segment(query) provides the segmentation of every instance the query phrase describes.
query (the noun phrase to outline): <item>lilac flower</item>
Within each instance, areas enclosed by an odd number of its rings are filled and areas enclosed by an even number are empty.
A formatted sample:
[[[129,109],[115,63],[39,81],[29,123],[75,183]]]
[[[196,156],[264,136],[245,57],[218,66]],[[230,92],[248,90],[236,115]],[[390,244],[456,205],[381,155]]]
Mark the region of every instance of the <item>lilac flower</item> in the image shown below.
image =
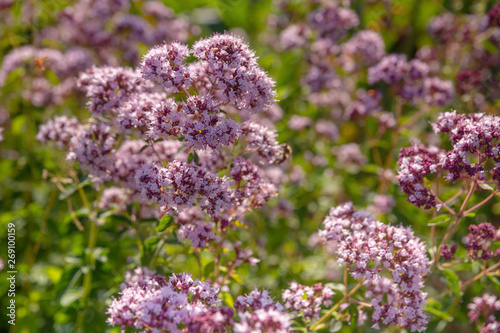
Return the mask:
[[[474,297],[471,303],[468,304],[467,308],[469,309],[468,316],[471,323],[475,323],[479,324],[481,317],[484,318],[485,321],[482,328],[480,332],[483,333],[496,333],[500,327],[500,323],[495,316],[495,313],[500,310],[500,300],[498,300],[497,296],[486,293],[479,297]]]
[[[256,289],[248,295],[240,296],[236,299],[234,307],[238,310],[238,317],[240,318],[240,322],[235,324],[233,328],[235,333],[250,333],[254,332],[283,333],[290,333],[291,317],[282,311],[283,307],[272,299],[267,291],[260,292]]]
[[[252,313],[249,312],[239,313],[240,322],[235,324],[233,327],[234,333],[273,333],[291,333],[291,320],[290,316],[275,309],[259,309]]]
[[[357,143],[350,143],[335,147],[332,148],[332,153],[336,155],[338,162],[347,165],[363,165],[367,163],[367,158],[363,155],[359,146]]]
[[[153,104],[150,112],[146,113],[147,121],[146,119],[147,132],[147,136],[152,139],[156,139],[171,136],[179,136],[182,126],[180,125],[184,123],[183,113],[179,112],[179,106],[173,98],[165,98],[162,102]]]
[[[138,284],[145,286],[148,284],[148,281],[156,278],[156,271],[152,270],[147,267],[142,267],[140,266],[134,269],[126,271],[124,276],[124,280],[120,287],[122,290],[128,287]]]
[[[302,285],[292,281],[288,289],[284,290],[282,294],[285,309],[292,311],[296,316],[299,311],[305,319],[318,318],[322,306],[327,307],[331,306],[333,303],[331,299],[335,293],[328,287],[324,287],[320,282],[311,287]]]
[[[430,78],[426,78],[424,81],[424,96],[426,103],[431,105],[442,106],[449,104],[452,100],[454,96],[454,89],[453,85],[451,81],[444,81],[435,77]]]
[[[253,150],[257,150],[258,154],[266,163],[271,164],[275,162],[280,156],[280,152],[282,151],[282,147],[279,144],[276,139],[276,133],[263,126],[253,122],[249,121],[242,124],[242,135],[244,139],[247,143],[248,147]]]
[[[166,206],[169,211],[180,212],[184,209],[193,206],[196,200],[199,206],[209,214],[214,216],[226,209],[233,207],[234,203],[233,192],[230,187],[230,181],[224,177],[218,177],[204,168],[193,163],[189,163],[173,160],[166,169],[150,165],[145,165],[137,172],[136,177],[137,186],[141,189],[141,193],[144,199],[159,203],[162,206]]]
[[[451,13],[445,13],[435,17],[430,20],[428,26],[428,30],[431,35],[438,41],[442,43],[446,43],[451,41],[454,37],[457,31],[457,26],[455,22],[455,16]]]
[[[342,56],[344,68],[349,71],[352,71],[356,65],[356,60],[359,60],[363,65],[371,66],[380,61],[385,54],[385,45],[381,35],[373,31],[367,30],[362,30],[357,33],[341,46],[342,52]]]
[[[258,66],[255,55],[239,37],[227,34],[216,34],[209,38],[197,41],[193,46],[193,54],[201,61],[207,63],[206,72],[209,79],[212,83],[219,90],[218,95],[223,103],[233,105],[239,109],[247,109],[253,112],[258,112],[266,110],[274,103],[275,93],[273,89],[275,84],[266,73],[261,70]]]
[[[436,198],[428,188],[422,185],[424,176],[428,174],[436,173],[438,169],[441,156],[444,151],[432,146],[427,148],[422,145],[418,146],[416,146],[401,149],[399,156],[398,164],[399,168],[397,177],[399,185],[404,193],[408,195],[407,201],[419,207],[423,207],[429,209],[437,205]]]
[[[181,132],[182,136],[187,139],[187,145],[194,149],[201,150],[209,148],[218,150],[225,146],[232,144],[237,140],[240,134],[240,127],[234,120],[224,117],[222,113],[217,110],[213,102],[210,98],[206,97],[191,96],[183,105],[183,109],[185,113],[192,116],[191,120],[185,122]]]
[[[424,286],[424,277],[430,272],[428,267],[429,263],[426,253],[425,244],[416,237],[410,228],[396,227],[384,224],[378,221],[369,213],[356,211],[351,203],[346,203],[336,208],[332,208],[323,223],[325,229],[320,231],[320,236],[326,240],[338,242],[337,249],[337,260],[339,264],[347,266],[351,275],[356,279],[366,279],[368,284],[378,281],[382,281],[382,272],[386,270],[390,277],[391,290],[385,304],[382,297],[373,294],[372,302],[374,310],[372,317],[377,326],[379,322],[386,324],[398,324],[412,331],[424,331],[429,320],[424,312],[426,293],[421,292]]]
[[[458,114],[454,111],[441,114],[438,119],[433,128],[436,133],[443,133],[449,136],[453,148],[444,155],[440,161],[441,168],[447,169],[449,173],[446,179],[451,182],[456,182],[464,172],[469,178],[477,175],[478,179],[483,179],[486,175],[484,168],[483,163],[489,159],[496,163],[490,171],[492,179],[496,181],[500,184],[499,164],[500,158],[498,153],[500,145],[498,141],[500,137],[500,117],[479,113],[467,115],[463,114]],[[472,163],[469,154],[480,156],[480,163]]]
[[[107,312],[110,316],[107,321],[110,325],[120,325],[123,330],[127,327],[139,329],[167,330],[171,332],[184,332],[183,327],[187,328],[187,332],[197,332],[201,329],[205,332],[214,332],[223,333],[232,325],[233,309],[219,306],[220,302],[217,298],[219,290],[208,283],[192,279],[190,275],[185,273],[171,276],[168,282],[161,276],[155,275],[151,276],[152,271],[137,271],[139,277],[129,278],[122,286],[123,288],[118,299],[114,299]]]
[[[99,115],[111,112],[117,107],[127,100],[130,95],[134,93],[143,91],[145,87],[140,79],[140,75],[135,71],[129,68],[99,67],[94,67],[81,74],[78,83],[79,86],[86,91],[87,97],[89,98],[88,107],[94,114]]]
[[[397,54],[389,54],[383,58],[378,64],[368,69],[368,83],[373,84],[379,82],[384,82],[388,84],[395,84],[399,82],[406,74],[409,69],[409,65],[407,61],[405,55]]]
[[[220,242],[221,238],[215,235],[214,230],[216,224],[210,221],[206,221],[205,216],[201,209],[198,207],[191,207],[183,210],[176,218],[176,224],[179,225],[178,234],[179,241],[183,242],[186,238],[191,241],[191,246],[195,248],[204,248],[213,242]]]
[[[312,29],[316,30],[320,39],[328,39],[335,42],[346,33],[346,31],[359,25],[359,19],[355,12],[349,9],[340,7],[335,4],[331,3],[312,12],[308,17],[309,25]]]
[[[481,86],[484,80],[483,75],[480,70],[463,70],[456,75],[456,84],[458,92],[461,95],[469,93]]]
[[[339,131],[337,126],[332,122],[327,120],[321,119],[317,121],[315,125],[315,129],[318,134],[323,135],[328,138],[333,142],[337,141],[339,137]]]
[[[238,296],[234,304],[235,309],[241,312],[250,311],[254,311],[262,309],[267,310],[272,309],[276,309],[281,312],[283,308],[279,302],[275,302],[273,298],[269,294],[267,290],[260,292],[259,290],[255,289],[247,295],[242,296]]]
[[[457,245],[453,245],[449,248],[445,245],[444,244],[441,246],[441,250],[440,255],[443,259],[445,261],[451,261],[453,258],[457,249]]]
[[[304,48],[307,44],[307,39],[310,37],[311,33],[310,29],[306,26],[302,24],[295,25],[291,25],[282,31],[280,35],[280,39],[281,47],[285,50],[296,48]]]
[[[126,189],[118,187],[112,186],[114,187],[105,188],[102,193],[98,206],[100,210],[113,209],[116,214],[124,212],[126,208],[127,199],[130,197],[130,193]]]
[[[229,174],[237,185],[236,193],[235,194],[237,199],[243,206],[260,207],[264,205],[271,198],[276,196],[276,188],[273,184],[265,182],[260,175],[260,169],[250,161],[238,155],[233,161],[233,164],[229,171]]]
[[[291,130],[298,131],[310,126],[312,122],[312,119],[308,117],[299,116],[297,115],[293,115],[290,119],[288,123],[288,125]]]
[[[148,80],[155,81],[171,93],[179,92],[179,88],[186,89],[191,86],[191,74],[187,67],[183,63],[190,54],[190,52],[187,46],[179,43],[174,43],[157,46],[148,51],[141,64],[141,72],[143,77]]]
[[[345,118],[350,119],[355,119],[359,117],[365,117],[376,111],[380,110],[380,102],[382,98],[382,94],[378,91],[371,89],[367,91],[363,89],[358,89],[356,92],[356,100],[352,101],[346,108],[345,113]]]
[[[488,13],[488,23],[490,27],[499,26],[500,26],[500,4],[498,3],[496,3],[490,10]]]
[[[128,134],[134,130],[138,130],[142,134],[146,133],[153,125],[154,120],[158,119],[156,114],[156,118],[151,114],[153,109],[158,112],[157,108],[163,102],[167,103],[173,100],[166,99],[161,93],[142,93],[138,94],[133,94],[123,103],[116,109],[116,116],[113,123],[116,125],[118,130],[122,131]]]
[[[61,149],[67,148],[69,144],[71,138],[77,135],[82,128],[82,126],[79,122],[76,117],[69,118],[66,116],[57,116],[49,120],[44,124],[39,127],[39,131],[35,138],[43,144],[45,144],[51,141],[53,142]]]
[[[109,170],[112,170],[114,160],[110,153],[113,152],[116,138],[116,134],[111,131],[111,124],[104,122],[91,124],[91,125],[78,132],[70,139],[69,146],[69,151],[67,155],[67,159],[72,162],[79,162],[81,168],[89,172],[95,176],[101,177],[108,177]]]
[[[497,240],[500,240],[500,235],[495,228],[491,223],[484,222],[478,225],[469,225],[468,229],[469,233],[465,239],[465,247],[468,251],[469,259],[489,260],[493,257],[494,253],[492,250],[488,251],[492,243]]]

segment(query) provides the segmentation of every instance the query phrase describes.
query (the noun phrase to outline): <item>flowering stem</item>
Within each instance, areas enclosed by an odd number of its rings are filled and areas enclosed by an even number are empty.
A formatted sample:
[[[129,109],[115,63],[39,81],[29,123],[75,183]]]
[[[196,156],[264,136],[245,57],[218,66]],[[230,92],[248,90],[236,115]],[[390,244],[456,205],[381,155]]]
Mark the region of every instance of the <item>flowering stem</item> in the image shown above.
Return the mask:
[[[498,191],[500,190],[496,189],[486,198],[482,201],[464,212],[464,215],[466,215],[470,213],[483,205],[487,202],[494,196],[498,193],[500,192]]]
[[[449,207],[448,208],[447,204],[440,199],[439,198],[435,192],[430,188],[429,189],[430,193],[434,196],[437,203],[439,204],[453,216],[456,216],[457,214],[456,212]]]
[[[179,87],[182,92],[184,92],[187,97],[190,97],[191,96],[189,92],[186,90],[184,86],[181,86]]]
[[[483,276],[499,267],[500,267],[500,262],[499,262],[486,269],[482,271],[471,279],[460,284],[460,286],[461,288],[466,286],[482,277]]]
[[[443,203],[447,204],[451,202],[457,198],[462,194],[464,193],[464,190],[463,189],[459,189],[461,190],[459,191],[454,195]]]
[[[464,211],[474,192],[476,188],[477,182],[476,183],[477,176],[476,176],[470,186],[469,191],[460,208],[459,212],[454,215],[456,220],[452,223],[449,227],[444,236],[437,249],[436,254],[434,261],[434,268],[437,264],[441,254],[440,249],[449,239],[453,234],[458,226],[461,220],[464,215]]]
[[[363,282],[364,281],[361,281],[346,295],[338,302],[324,315],[313,325],[310,327],[311,331],[316,331],[319,329],[319,325],[329,318],[332,314],[334,312],[338,310],[341,304],[342,304],[351,296],[362,286]]]
[[[78,179],[78,178],[74,171],[71,171],[70,174],[74,181],[82,201],[87,209],[88,210],[90,219],[93,220],[93,216],[91,216],[93,210],[88,200],[79,180]]]
[[[83,290],[81,298],[81,301],[84,305],[84,309],[80,311],[77,319],[76,331],[78,332],[82,330],[83,326],[83,322],[86,311],[86,305],[87,299],[91,291],[92,279],[92,266],[94,265],[95,259],[93,253],[93,251],[97,242],[97,238],[98,228],[96,218],[98,214],[98,207],[95,211],[91,209],[91,206],[89,205],[90,209],[89,214],[90,220],[90,224],[89,241],[87,249],[88,259],[88,265],[87,270],[84,276],[83,285]],[[101,186],[96,199],[96,202],[98,202],[103,191],[104,188],[101,184]],[[79,185],[78,187],[86,201],[88,203],[86,196],[83,190]]]

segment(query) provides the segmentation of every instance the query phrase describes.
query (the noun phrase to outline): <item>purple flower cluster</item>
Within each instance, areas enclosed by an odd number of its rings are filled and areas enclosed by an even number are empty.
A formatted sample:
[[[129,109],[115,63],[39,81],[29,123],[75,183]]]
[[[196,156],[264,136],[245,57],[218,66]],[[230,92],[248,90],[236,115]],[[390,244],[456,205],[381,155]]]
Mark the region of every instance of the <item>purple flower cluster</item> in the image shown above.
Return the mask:
[[[256,150],[260,158],[262,163],[272,164],[279,160],[282,156],[283,150],[276,139],[277,135],[275,132],[265,127],[254,122],[248,121],[243,124],[242,129],[242,134],[249,150]]]
[[[464,104],[474,110],[486,111],[489,107],[493,105],[499,90],[495,74],[500,67],[498,44],[498,37],[495,31],[498,27],[499,8],[498,4],[491,8],[487,15],[479,14],[459,14],[445,13],[430,20],[428,26],[428,31],[436,41],[436,45],[423,47],[417,53],[417,57],[433,66],[432,70],[437,74],[451,68],[453,73],[457,73],[454,79],[460,99]],[[496,45],[496,48],[489,48],[484,45]],[[440,65],[444,63],[448,66]]]
[[[453,258],[455,254],[457,249],[457,245],[452,245],[449,249],[448,246],[443,244],[441,247],[440,257],[442,257],[444,261],[451,261]]]
[[[77,118],[75,117],[68,118],[67,116],[57,116],[49,120],[44,124],[39,127],[39,131],[35,138],[43,144],[47,144],[49,142],[53,142],[61,149],[67,148],[69,144],[71,138],[77,134],[82,128],[82,127]]]
[[[500,231],[497,231],[491,223],[485,222],[478,225],[471,225],[468,227],[469,233],[465,239],[465,247],[468,251],[469,258],[471,259],[488,260],[492,259],[494,255],[498,258],[500,255],[500,249],[495,252],[489,249],[492,244],[496,241],[500,240]]]
[[[492,180],[500,184],[500,158],[499,154],[500,148],[500,117],[480,113],[468,114],[458,114],[454,111],[440,114],[436,122],[432,124],[435,133],[442,133],[448,136],[452,147],[448,150],[442,150],[435,147],[426,148],[422,145],[401,149],[398,163],[399,167],[398,180],[403,192],[409,196],[408,201],[419,207],[431,208],[437,206],[436,198],[423,183],[423,176],[430,174],[447,172],[446,180],[453,183],[462,178],[486,182],[488,173]],[[484,168],[492,163],[489,171]]]
[[[147,89],[146,84],[140,80],[140,74],[129,68],[99,67],[93,67],[80,75],[78,84],[81,89],[86,91],[86,94],[89,99],[88,104],[88,108],[96,117],[106,113],[111,113],[118,106],[125,102],[132,94],[141,92]]]
[[[107,312],[109,316],[107,323],[111,325],[119,325],[124,329],[128,327],[158,331],[166,329],[170,332],[226,332],[233,323],[233,308],[221,307],[218,298],[219,289],[207,283],[192,279],[190,275],[185,273],[171,276],[167,282],[163,276],[155,275],[150,270],[136,270],[136,275],[127,277],[123,285],[118,299],[114,299]]]
[[[283,290],[282,295],[285,310],[293,311],[294,316],[301,312],[303,317],[307,319],[318,318],[321,308],[331,306],[333,303],[331,299],[335,293],[328,287],[321,284],[323,283],[317,283],[311,287],[302,285],[295,282],[292,282],[287,290]]]
[[[218,216],[222,211],[232,208],[235,204],[234,197],[234,191],[230,188],[231,182],[226,177],[219,177],[208,170],[193,163],[188,163],[175,160],[170,163],[168,167],[162,168],[153,165],[145,164],[136,174],[136,181],[141,191],[142,196],[146,199],[157,203],[168,208],[172,212],[182,212],[185,208],[192,207],[196,200],[199,206],[209,214],[214,217]]]
[[[337,260],[339,264],[347,266],[350,274],[356,279],[364,279],[367,286],[376,285],[385,280],[391,287],[380,291],[373,290],[371,295],[373,308],[372,320],[377,323],[400,325],[413,331],[424,331],[429,320],[424,312],[426,293],[422,292],[425,276],[429,274],[429,261],[426,253],[425,244],[415,236],[410,228],[396,227],[384,224],[378,221],[369,213],[356,211],[351,203],[346,203],[336,208],[332,208],[323,223],[325,229],[320,231],[320,235],[325,241],[337,241]],[[387,272],[390,278],[385,278],[382,272]]]
[[[214,232],[216,225],[213,221],[206,221],[204,213],[199,206],[185,209],[176,217],[175,221],[178,226],[178,238],[181,242],[187,239],[191,241],[191,246],[195,248],[203,248],[208,247],[211,242],[220,242],[221,238]]]
[[[476,113],[467,115],[463,114],[458,114],[454,111],[441,114],[436,122],[433,126],[434,132],[446,134],[449,138],[453,148],[447,152],[440,162],[443,168],[447,169],[449,173],[447,177],[448,181],[454,182],[460,178],[463,173],[470,177],[476,176],[482,180],[486,178],[486,171],[483,164],[488,160],[492,160],[496,165],[490,170],[491,178],[500,184],[500,158],[499,154],[500,146],[500,117],[480,113]]]
[[[113,65],[119,61],[116,57],[121,54],[124,60],[136,63],[139,57],[137,50],[140,44],[152,45],[165,41],[186,41],[190,34],[197,34],[198,28],[190,25],[185,19],[175,17],[172,10],[158,1],[149,1],[144,3],[141,9],[138,5],[132,6],[130,0],[117,1],[113,0],[81,0],[67,7],[60,13],[55,25],[45,27],[41,33],[46,38],[59,41],[67,45],[76,45],[88,48],[94,51],[101,63]]]
[[[69,95],[76,90],[76,76],[78,72],[89,67],[91,63],[91,54],[85,49],[77,47],[70,48],[64,53],[58,50],[45,48],[36,48],[30,45],[26,45],[12,50],[4,56],[0,70],[0,87],[4,86],[10,73],[16,69],[28,65],[30,68],[29,72],[33,74],[28,77],[30,84],[26,84],[26,87],[22,94],[23,99],[30,101],[34,106],[58,105]],[[44,73],[48,71],[54,73],[57,77],[60,83],[56,84],[50,81]]]
[[[431,193],[430,189],[423,185],[424,176],[438,172],[440,159],[444,151],[436,147],[432,146],[428,148],[422,145],[414,146],[401,149],[399,156],[398,164],[399,168],[397,177],[399,185],[404,193],[408,195],[407,201],[419,207],[423,207],[429,209],[436,206],[437,204],[435,195]]]
[[[369,30],[362,30],[357,33],[341,46],[343,68],[349,72],[351,71],[360,64],[370,66],[375,64],[385,56],[385,44],[381,36],[376,32]]]
[[[336,42],[341,37],[346,34],[347,31],[359,25],[359,19],[355,12],[349,9],[341,7],[332,3],[318,9],[314,11],[309,15],[308,19],[310,27],[316,31],[319,40],[326,40]]]
[[[467,308],[469,309],[468,316],[471,323],[480,324],[481,318],[485,318],[480,331],[482,333],[495,333],[499,332],[500,328],[500,320],[499,322],[494,314],[500,310],[500,301],[496,296],[486,293],[479,297],[474,297],[471,303],[468,304]]]
[[[176,43],[156,47],[146,55],[139,70],[117,67],[93,67],[80,75],[79,86],[86,91],[93,117],[84,126],[75,119],[57,118],[40,127],[37,138],[42,142],[53,141],[68,151],[67,160],[79,163],[81,168],[90,174],[91,179],[103,185],[112,185],[104,190],[99,205],[102,209],[110,209],[117,213],[126,211],[127,206],[137,201],[142,203],[134,218],[158,217],[166,213],[173,214],[175,223],[179,228],[179,241],[190,240],[193,247],[214,246],[221,239],[218,233],[243,217],[246,212],[265,205],[268,200],[276,195],[276,187],[271,181],[282,182],[269,176],[265,165],[284,160],[284,151],[277,141],[275,131],[253,121],[238,123],[229,115],[245,119],[266,120],[266,114],[257,119],[257,111],[267,111],[274,101],[273,81],[258,67],[255,55],[241,39],[231,35],[216,35],[195,44],[192,51],[186,46]],[[239,138],[244,143],[236,154],[223,149],[228,146],[235,144]],[[192,52],[200,60],[190,64],[183,63]],[[174,96],[173,92],[183,95],[184,99]],[[258,161],[263,167],[256,166],[252,160]],[[228,176],[218,176],[222,170]],[[160,204],[151,208],[151,202]],[[199,84],[205,81],[206,89]]]
[[[238,313],[240,321],[234,325],[234,333],[241,333],[264,332],[275,333],[291,333],[291,317],[283,311],[282,305],[274,301],[269,295],[267,291],[260,292],[257,290],[253,290],[250,294],[243,296],[238,296],[235,302],[234,306]]]
[[[368,83],[373,84],[379,82],[384,82],[398,89],[398,94],[405,99],[414,104],[422,100],[429,105],[442,106],[449,104],[453,100],[454,94],[454,87],[451,81],[444,81],[436,77],[429,77],[430,70],[427,64],[415,58],[407,63],[406,56],[397,54],[391,54],[386,56],[376,65],[368,69]]]

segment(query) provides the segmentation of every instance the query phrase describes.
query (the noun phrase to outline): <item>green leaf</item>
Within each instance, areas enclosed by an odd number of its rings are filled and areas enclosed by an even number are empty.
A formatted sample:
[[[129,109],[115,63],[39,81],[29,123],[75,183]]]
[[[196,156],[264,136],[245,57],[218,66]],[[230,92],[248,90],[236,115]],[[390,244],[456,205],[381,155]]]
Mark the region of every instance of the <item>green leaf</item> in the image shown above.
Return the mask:
[[[147,239],[144,243],[146,250],[150,251],[157,245],[160,240],[158,237],[154,237]]]
[[[161,219],[158,226],[154,229],[156,229],[156,231],[161,232],[163,231],[172,225],[174,221],[173,217],[169,215],[164,215]]]
[[[452,218],[448,215],[439,215],[428,222],[427,226],[434,226],[446,223],[450,221],[451,219]]]
[[[447,280],[448,285],[455,295],[460,301],[461,297],[460,282],[459,278],[454,271],[446,269],[447,270],[443,270],[443,274],[444,274]]]
[[[60,81],[58,77],[52,70],[48,69],[45,71],[45,75],[47,79],[52,85],[56,85],[60,84]]]
[[[209,277],[213,274],[215,266],[215,262],[213,261],[209,263],[204,267],[204,274],[203,274],[205,279]]]
[[[329,326],[329,332],[333,333],[341,330],[343,326],[343,322],[334,318],[334,319],[331,320]]]
[[[82,274],[82,272],[79,268],[75,267],[74,268],[66,269],[59,280],[56,287],[56,295],[52,302],[60,302],[64,295],[72,289],[75,284],[78,280]]]
[[[222,294],[223,294],[224,301],[228,307],[233,307],[234,303],[234,300],[231,294],[227,292],[223,292]]]
[[[64,200],[71,196],[74,193],[80,188],[84,188],[84,187],[89,185],[92,184],[92,183],[89,178],[87,178],[82,181],[81,181],[79,185],[73,184],[67,188],[65,192],[60,194],[59,196],[59,200]]]
[[[431,313],[442,319],[443,319],[448,322],[451,322],[453,319],[453,317],[452,317],[446,313],[439,310],[430,306],[426,306],[425,309],[426,311]]]
[[[142,152],[150,146],[147,144],[145,145],[142,147],[141,146],[140,152]]]
[[[486,183],[479,183],[478,186],[483,189],[486,190],[492,191],[495,189],[492,186]]]
[[[105,216],[105,218],[106,222],[112,224],[124,224],[131,225],[132,223],[130,219],[122,215],[117,215],[111,214],[113,215]]]
[[[497,277],[489,275],[486,276],[497,286],[500,286],[500,281]]]
[[[239,284],[243,284],[243,281],[240,276],[236,273],[235,273],[231,275],[231,277],[233,280]]]

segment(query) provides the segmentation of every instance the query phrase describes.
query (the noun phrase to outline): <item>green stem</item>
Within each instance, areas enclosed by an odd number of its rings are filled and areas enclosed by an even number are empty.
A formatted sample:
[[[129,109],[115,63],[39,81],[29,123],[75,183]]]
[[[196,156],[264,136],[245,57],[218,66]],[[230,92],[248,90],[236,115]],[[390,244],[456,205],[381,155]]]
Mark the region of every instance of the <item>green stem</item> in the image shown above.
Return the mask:
[[[330,317],[333,313],[339,309],[341,305],[361,287],[363,283],[363,281],[361,281],[346,295],[338,302],[324,315],[313,325],[310,327],[311,331],[316,331],[319,329],[319,325],[321,324]]]

